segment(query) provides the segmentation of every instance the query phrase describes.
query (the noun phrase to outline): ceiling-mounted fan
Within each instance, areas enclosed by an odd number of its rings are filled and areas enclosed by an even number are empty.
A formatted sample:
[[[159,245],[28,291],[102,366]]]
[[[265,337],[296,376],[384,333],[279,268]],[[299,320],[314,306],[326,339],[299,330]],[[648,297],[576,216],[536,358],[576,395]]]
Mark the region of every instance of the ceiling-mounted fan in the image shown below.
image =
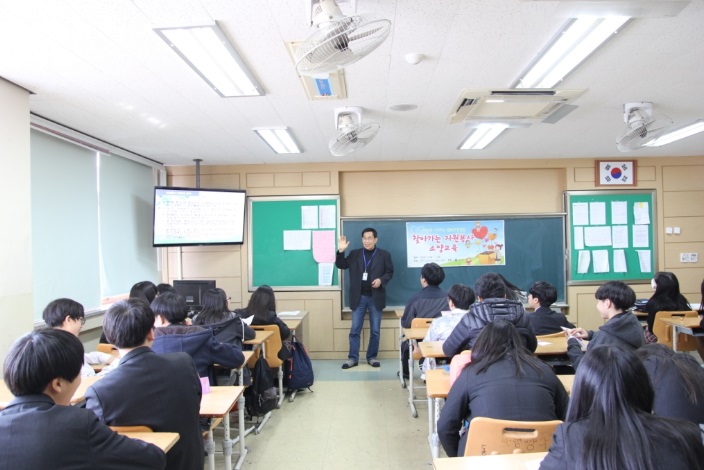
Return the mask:
[[[336,136],[331,139],[329,143],[329,147],[330,151],[333,156],[343,156],[360,149],[368,144],[376,135],[380,128],[379,124],[375,122],[362,122],[362,107],[342,107],[335,109],[335,121],[336,127],[339,131]]]
[[[312,6],[312,21],[317,31],[300,44],[296,52],[295,62],[297,71],[303,75],[322,76],[351,64],[365,56],[382,44],[390,32],[391,22],[385,19],[376,19],[362,15],[344,16],[335,0],[320,0],[315,3],[307,0]]]
[[[624,121],[627,127],[626,131],[618,136],[616,140],[617,147],[619,151],[624,152],[639,149],[668,131],[671,127],[673,122],[671,118],[663,114],[653,114],[653,106],[651,102],[633,102],[624,104]]]

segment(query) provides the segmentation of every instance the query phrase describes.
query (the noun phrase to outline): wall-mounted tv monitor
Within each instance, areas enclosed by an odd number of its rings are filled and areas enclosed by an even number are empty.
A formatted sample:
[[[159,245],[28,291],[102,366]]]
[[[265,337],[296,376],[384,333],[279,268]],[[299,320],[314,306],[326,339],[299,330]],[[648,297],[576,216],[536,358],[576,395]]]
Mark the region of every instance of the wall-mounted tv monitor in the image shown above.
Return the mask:
[[[233,190],[171,187],[154,187],[153,247],[242,244],[244,239],[244,229],[246,194],[244,190]]]
[[[177,294],[183,298],[189,310],[194,310],[198,311],[202,310],[202,296],[207,290],[216,288],[216,280],[174,280],[172,284]]]

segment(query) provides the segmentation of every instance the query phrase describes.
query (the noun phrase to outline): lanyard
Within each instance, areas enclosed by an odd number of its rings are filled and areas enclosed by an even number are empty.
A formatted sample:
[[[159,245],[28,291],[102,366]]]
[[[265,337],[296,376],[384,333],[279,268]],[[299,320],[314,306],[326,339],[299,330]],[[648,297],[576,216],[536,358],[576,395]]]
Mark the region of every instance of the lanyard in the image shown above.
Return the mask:
[[[366,253],[364,249],[363,251],[364,271],[366,274],[368,266],[370,265],[376,253],[377,249],[375,247],[375,249],[371,256],[369,261],[367,263],[366,257]]]

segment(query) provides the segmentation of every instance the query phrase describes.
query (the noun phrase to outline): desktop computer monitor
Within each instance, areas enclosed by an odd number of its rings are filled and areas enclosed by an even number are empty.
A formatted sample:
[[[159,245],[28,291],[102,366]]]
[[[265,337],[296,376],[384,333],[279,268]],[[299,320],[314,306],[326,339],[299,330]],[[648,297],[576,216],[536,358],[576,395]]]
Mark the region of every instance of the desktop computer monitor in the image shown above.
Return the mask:
[[[190,311],[200,311],[202,308],[202,296],[207,290],[216,288],[216,280],[174,280],[173,285],[177,294],[184,298],[186,305]]]

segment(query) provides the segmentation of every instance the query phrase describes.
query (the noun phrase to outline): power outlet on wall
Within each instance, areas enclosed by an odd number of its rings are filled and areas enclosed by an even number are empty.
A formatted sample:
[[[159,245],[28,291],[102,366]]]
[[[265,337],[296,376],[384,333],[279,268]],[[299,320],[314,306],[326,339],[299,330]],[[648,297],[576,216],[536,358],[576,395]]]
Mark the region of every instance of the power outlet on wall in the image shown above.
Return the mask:
[[[680,253],[680,262],[683,263],[688,263],[689,261],[689,253]]]
[[[697,263],[698,261],[698,253],[689,253],[689,262],[692,263]]]

